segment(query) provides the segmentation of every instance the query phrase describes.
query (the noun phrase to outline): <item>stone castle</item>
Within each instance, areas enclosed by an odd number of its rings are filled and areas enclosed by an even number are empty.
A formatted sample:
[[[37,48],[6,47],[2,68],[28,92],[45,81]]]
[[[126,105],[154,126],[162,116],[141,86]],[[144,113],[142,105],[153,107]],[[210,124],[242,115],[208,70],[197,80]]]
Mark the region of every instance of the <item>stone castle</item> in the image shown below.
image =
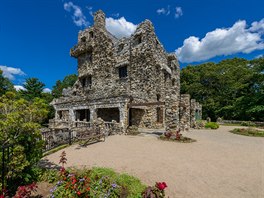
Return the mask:
[[[146,20],[138,25],[136,31],[128,38],[124,38],[118,39],[107,31],[105,23],[105,14],[100,10],[94,14],[94,25],[78,33],[78,43],[70,51],[70,55],[78,60],[78,79],[73,87],[63,90],[63,97],[53,100],[52,104],[56,110],[55,119],[50,122],[50,127],[56,127],[65,126],[72,127],[78,122],[93,122],[99,117],[106,122],[114,122],[119,124],[124,133],[129,126],[135,126],[145,128],[165,128],[167,131],[172,130],[187,130],[195,125],[196,120],[201,118],[201,105],[194,100],[191,100],[189,94],[180,95],[180,68],[175,53],[167,53],[162,45],[156,35],[151,21]]]

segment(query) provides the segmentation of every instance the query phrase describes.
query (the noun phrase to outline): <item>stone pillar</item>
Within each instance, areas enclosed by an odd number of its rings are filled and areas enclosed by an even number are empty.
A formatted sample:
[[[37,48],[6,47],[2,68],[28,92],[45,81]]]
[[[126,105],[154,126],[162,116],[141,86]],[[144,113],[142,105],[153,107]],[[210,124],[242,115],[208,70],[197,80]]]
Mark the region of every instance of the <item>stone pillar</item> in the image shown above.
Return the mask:
[[[195,127],[196,123],[196,117],[197,103],[195,99],[191,99],[190,108],[190,127],[193,128]]]
[[[177,131],[179,128],[179,103],[176,96],[172,94],[171,96],[166,96],[165,99],[165,127],[166,131]]]
[[[91,107],[89,108],[90,112],[90,122],[95,122],[97,118],[97,109],[95,107]]]
[[[128,126],[128,112],[127,105],[125,104],[120,104],[119,110],[120,120],[120,125],[122,129],[122,133],[124,133],[126,129],[126,126]]]
[[[180,129],[183,131],[188,131],[190,127],[190,95],[188,94],[182,94],[180,100]]]

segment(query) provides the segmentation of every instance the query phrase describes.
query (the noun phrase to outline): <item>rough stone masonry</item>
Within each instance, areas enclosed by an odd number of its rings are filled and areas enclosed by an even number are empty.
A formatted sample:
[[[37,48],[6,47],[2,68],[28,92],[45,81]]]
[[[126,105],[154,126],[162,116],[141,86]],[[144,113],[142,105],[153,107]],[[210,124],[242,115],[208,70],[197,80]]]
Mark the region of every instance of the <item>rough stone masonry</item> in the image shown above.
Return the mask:
[[[50,123],[50,128],[63,127],[71,127],[77,122],[93,122],[99,117],[106,122],[114,122],[119,124],[124,133],[128,126],[134,126],[146,128],[164,128],[168,131],[181,129],[186,130],[195,125],[195,121],[201,117],[201,105],[190,99],[188,95],[180,95],[180,68],[175,53],[167,53],[155,33],[152,21],[146,20],[139,24],[135,32],[128,38],[124,38],[118,39],[107,31],[105,24],[105,14],[100,10],[94,14],[94,25],[78,33],[78,43],[70,51],[70,55],[78,60],[78,79],[72,87],[64,90],[62,98],[54,99],[52,103],[56,111],[55,118]]]

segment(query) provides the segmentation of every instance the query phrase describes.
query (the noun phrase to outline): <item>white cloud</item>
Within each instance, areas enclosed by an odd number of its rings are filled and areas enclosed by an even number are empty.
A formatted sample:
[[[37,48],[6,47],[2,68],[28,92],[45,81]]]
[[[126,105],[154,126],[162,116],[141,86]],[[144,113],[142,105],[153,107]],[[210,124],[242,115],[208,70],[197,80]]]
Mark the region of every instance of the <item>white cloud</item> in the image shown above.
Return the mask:
[[[164,15],[169,15],[170,13],[170,5],[168,5],[167,8],[161,8],[156,11],[160,16],[161,14]]]
[[[237,21],[232,27],[226,28],[219,28],[207,33],[204,38],[201,39],[197,37],[192,36],[184,40],[183,46],[177,49],[176,53],[180,61],[188,63],[207,60],[216,56],[236,54],[237,53],[249,53],[255,50],[259,50],[264,49],[264,41],[261,36],[264,34],[263,27],[264,22],[263,18],[260,22],[252,22],[251,27],[247,28],[246,21]]]
[[[132,34],[133,34],[137,27],[138,26],[134,24],[130,22],[129,22],[123,17],[122,17],[118,19],[114,19],[111,17],[107,18],[106,19],[106,29],[112,34],[118,38],[127,37],[128,37]]]
[[[14,87],[16,90],[17,91],[22,90],[26,90],[23,86],[19,85],[14,85]]]
[[[176,7],[175,11],[176,9],[175,16],[177,18],[178,18],[183,15],[183,12],[181,7]]]
[[[93,7],[89,6],[86,7],[89,11],[90,16],[94,17],[93,16]]]
[[[76,24],[74,25],[81,27],[81,26],[85,26],[85,27],[89,25],[89,22],[87,21],[85,16],[82,11],[80,7],[76,5],[71,2],[66,2],[68,3],[64,3],[64,9],[69,12],[73,12],[72,18],[74,23]]]
[[[26,74],[19,68],[16,68],[5,66],[0,65],[0,68],[3,72],[3,76],[11,80],[14,80],[15,79],[15,75],[17,75],[22,76]]]
[[[43,91],[45,93],[51,93],[52,90],[48,88],[44,88]]]

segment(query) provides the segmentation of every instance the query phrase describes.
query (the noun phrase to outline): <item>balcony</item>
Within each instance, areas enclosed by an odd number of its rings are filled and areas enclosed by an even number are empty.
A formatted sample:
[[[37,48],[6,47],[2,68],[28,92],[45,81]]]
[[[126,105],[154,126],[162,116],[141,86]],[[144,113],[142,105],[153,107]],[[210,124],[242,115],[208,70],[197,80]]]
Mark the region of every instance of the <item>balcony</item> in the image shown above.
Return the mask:
[[[92,44],[90,43],[84,42],[80,42],[82,43],[79,43],[72,48],[70,50],[70,55],[76,58],[80,56],[82,54],[88,51],[91,51],[92,49]]]

